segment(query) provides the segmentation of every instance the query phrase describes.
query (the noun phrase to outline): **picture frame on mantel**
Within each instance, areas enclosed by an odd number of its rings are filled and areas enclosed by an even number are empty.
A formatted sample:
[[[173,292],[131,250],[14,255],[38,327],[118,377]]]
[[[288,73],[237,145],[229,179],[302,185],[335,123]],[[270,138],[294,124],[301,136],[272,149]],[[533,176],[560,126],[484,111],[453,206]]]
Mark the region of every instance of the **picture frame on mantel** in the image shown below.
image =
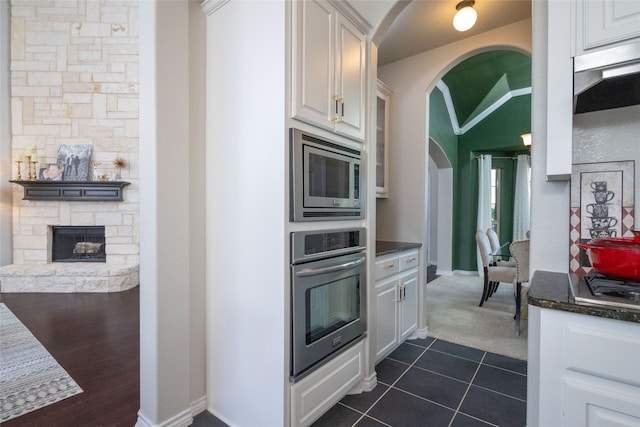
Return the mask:
[[[577,243],[585,243],[594,238],[625,237],[633,237],[634,221],[635,162],[631,160],[609,162],[573,164],[571,180],[570,209],[570,271],[579,274],[588,274],[592,268],[586,250],[579,247]]]
[[[63,181],[89,181],[89,172],[92,153],[92,145],[86,144],[70,144],[68,145],[61,145],[58,151],[57,162],[63,165],[64,169],[63,178],[62,176]]]
[[[39,171],[38,180],[43,181],[61,181],[63,177],[64,173],[64,166],[60,164],[55,163],[52,163],[45,166],[47,167],[41,167]]]

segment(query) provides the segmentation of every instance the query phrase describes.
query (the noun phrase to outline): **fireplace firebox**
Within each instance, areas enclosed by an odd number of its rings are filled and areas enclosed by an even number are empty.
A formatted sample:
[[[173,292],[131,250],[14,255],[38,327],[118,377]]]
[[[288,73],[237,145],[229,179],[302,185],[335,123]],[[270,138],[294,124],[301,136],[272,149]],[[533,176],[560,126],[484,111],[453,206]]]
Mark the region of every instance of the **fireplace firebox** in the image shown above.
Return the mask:
[[[105,241],[105,226],[52,226],[52,239],[51,262],[106,262]]]

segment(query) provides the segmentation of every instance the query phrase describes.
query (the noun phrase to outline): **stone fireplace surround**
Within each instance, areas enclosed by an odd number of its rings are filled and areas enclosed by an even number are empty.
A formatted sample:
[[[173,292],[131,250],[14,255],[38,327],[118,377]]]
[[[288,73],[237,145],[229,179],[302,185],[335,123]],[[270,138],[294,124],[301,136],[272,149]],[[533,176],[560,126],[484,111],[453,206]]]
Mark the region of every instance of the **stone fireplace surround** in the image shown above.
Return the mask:
[[[105,292],[126,290],[139,284],[139,245],[138,231],[139,209],[139,2],[134,0],[53,2],[43,7],[29,0],[12,0],[10,7],[10,38],[11,154],[14,161],[32,151],[37,150],[39,166],[57,162],[60,145],[92,144],[92,165],[98,165],[101,173],[112,173],[114,159],[121,156],[128,165],[121,170],[121,179],[131,183],[123,190],[123,201],[99,201],[23,200],[25,188],[13,183],[12,219],[13,237],[13,264],[0,267],[0,291],[5,292]],[[50,263],[51,226],[98,226],[105,226],[106,263]],[[17,179],[16,164],[12,162],[11,179]],[[28,177],[23,163],[22,177]]]
[[[14,185],[13,230],[14,264],[0,267],[0,292],[115,292],[129,289],[139,285],[138,201],[136,184],[125,189],[125,197],[123,202],[43,201],[28,201],[22,200],[24,190],[20,185]],[[60,263],[51,263],[52,225],[80,225],[84,226],[105,225],[105,238],[106,262]]]

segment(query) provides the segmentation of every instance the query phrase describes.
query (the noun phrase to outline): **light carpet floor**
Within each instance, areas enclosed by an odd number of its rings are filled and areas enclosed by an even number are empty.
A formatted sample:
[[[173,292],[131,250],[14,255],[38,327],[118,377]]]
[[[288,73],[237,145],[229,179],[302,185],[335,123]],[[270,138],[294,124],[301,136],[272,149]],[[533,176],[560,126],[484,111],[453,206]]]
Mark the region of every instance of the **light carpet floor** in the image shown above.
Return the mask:
[[[501,284],[495,294],[479,308],[478,304],[482,295],[483,279],[477,276],[448,275],[439,277],[426,285],[426,301],[428,336],[498,354],[523,360],[527,360],[527,320],[521,320],[521,336],[515,335],[515,304],[512,284]],[[523,308],[527,304],[523,298]]]
[[[59,401],[82,392],[81,388],[77,384],[47,351],[44,347],[4,304],[0,302],[0,422],[6,421],[32,411]]]

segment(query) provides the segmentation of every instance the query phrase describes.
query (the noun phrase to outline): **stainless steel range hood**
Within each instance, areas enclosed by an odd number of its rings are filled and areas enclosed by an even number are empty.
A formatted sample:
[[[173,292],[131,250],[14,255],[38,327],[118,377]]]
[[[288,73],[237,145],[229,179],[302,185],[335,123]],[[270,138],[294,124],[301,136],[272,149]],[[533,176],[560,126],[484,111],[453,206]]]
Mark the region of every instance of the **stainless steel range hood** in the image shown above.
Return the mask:
[[[640,42],[638,42],[574,57],[574,113],[576,114],[640,104]]]

